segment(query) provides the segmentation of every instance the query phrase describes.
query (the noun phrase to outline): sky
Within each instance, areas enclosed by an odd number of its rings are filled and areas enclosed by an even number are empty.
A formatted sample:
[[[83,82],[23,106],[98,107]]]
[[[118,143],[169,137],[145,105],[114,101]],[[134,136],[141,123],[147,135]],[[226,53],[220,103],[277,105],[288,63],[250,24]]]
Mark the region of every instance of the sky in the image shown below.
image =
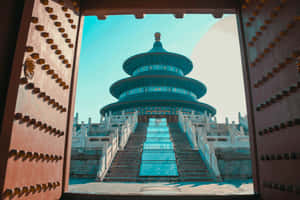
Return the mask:
[[[99,112],[102,107],[110,103],[117,101],[109,92],[110,85],[119,80],[129,76],[122,70],[122,64],[127,58],[136,54],[148,51],[152,48],[154,40],[154,32],[161,32],[161,42],[166,50],[184,55],[191,59],[194,65],[193,71],[186,76],[192,77],[206,84],[207,90],[207,94],[198,101],[207,103],[215,107],[217,111],[216,117],[219,122],[224,122],[227,115],[230,121],[237,121],[237,113],[240,112],[245,116],[246,112],[240,52],[236,25],[235,16],[231,15],[227,15],[221,19],[216,19],[211,15],[193,15],[185,15],[183,19],[177,19],[172,15],[147,15],[142,19],[135,19],[135,17],[130,15],[116,16],[110,16],[105,20],[98,20],[97,17],[85,17],[79,67],[76,97],[75,112],[79,112],[79,121],[83,121],[87,122],[90,116],[94,123],[99,122],[100,118]]]

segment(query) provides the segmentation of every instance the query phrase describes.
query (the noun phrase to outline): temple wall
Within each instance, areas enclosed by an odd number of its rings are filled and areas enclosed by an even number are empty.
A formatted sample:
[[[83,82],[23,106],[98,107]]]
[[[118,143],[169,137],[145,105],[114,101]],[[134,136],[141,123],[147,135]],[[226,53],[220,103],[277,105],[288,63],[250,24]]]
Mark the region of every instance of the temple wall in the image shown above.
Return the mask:
[[[126,144],[128,139],[137,126],[137,112],[130,116],[123,115],[117,116],[107,116],[98,123],[92,123],[90,118],[88,124],[83,124],[85,123],[78,124],[78,115],[77,113],[74,122],[72,136],[72,148],[70,170],[70,178],[92,178],[101,181],[104,177],[111,164],[112,161],[118,150],[123,149]]]
[[[251,179],[252,177],[251,157],[249,147],[248,149],[244,148],[245,149],[229,148],[217,148],[215,151],[217,159],[218,159],[218,166],[221,176],[223,180],[238,180]]]
[[[101,162],[102,150],[84,150],[81,148],[72,148],[71,161],[70,170],[70,174],[71,178],[95,178],[96,180],[96,175],[100,165],[101,167]]]
[[[209,167],[215,175],[217,177],[223,180],[243,180],[252,178],[251,156],[250,153],[249,137],[247,132],[248,128],[245,129],[238,124],[230,124],[227,122],[224,124],[217,123],[216,120],[211,120],[211,117],[206,114],[200,116],[194,115],[185,115],[181,113],[179,115],[179,124],[181,128],[186,134],[190,142],[190,144],[194,149],[198,149]]]

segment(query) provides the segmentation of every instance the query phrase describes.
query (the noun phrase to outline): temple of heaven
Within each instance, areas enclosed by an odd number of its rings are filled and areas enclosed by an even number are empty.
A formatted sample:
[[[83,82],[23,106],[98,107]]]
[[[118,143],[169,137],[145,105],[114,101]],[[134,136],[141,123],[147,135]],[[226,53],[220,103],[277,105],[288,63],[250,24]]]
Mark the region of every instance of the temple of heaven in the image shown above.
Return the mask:
[[[194,79],[185,77],[193,68],[192,62],[186,57],[182,55],[166,51],[163,47],[160,41],[160,33],[155,33],[155,41],[152,49],[148,52],[135,55],[127,59],[123,65],[123,69],[130,77],[117,81],[110,87],[110,91],[113,96],[119,100],[115,103],[109,104],[102,108],[100,112],[102,115],[111,114],[113,115],[128,114],[138,111],[139,115],[176,115],[180,111],[187,114],[195,113],[196,114],[202,114],[205,112],[208,114],[215,115],[216,111],[214,107],[197,101],[206,94],[206,86],[202,83]]]

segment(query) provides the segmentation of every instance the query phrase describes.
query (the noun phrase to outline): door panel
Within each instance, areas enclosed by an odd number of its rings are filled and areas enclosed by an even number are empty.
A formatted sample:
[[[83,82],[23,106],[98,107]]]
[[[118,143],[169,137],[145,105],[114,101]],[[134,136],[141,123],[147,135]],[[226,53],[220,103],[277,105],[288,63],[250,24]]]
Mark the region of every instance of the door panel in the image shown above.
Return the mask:
[[[300,27],[300,2],[296,0],[275,0],[273,1],[245,1],[241,14],[241,27],[245,33],[243,36],[245,46],[244,51],[246,62],[245,64],[249,71],[249,91],[252,96],[252,106],[254,134],[255,142],[252,142],[252,149],[256,149],[256,169],[258,184],[257,191],[262,194],[263,199],[300,199],[300,175],[299,171],[300,165],[300,137],[299,133],[300,129],[300,71],[299,67],[300,53],[300,39],[299,35]]]
[[[82,28],[82,20],[78,13],[79,5],[77,1],[28,0],[25,4],[24,13],[20,30],[27,33],[19,33],[17,47],[21,48],[15,58],[22,58],[21,63],[14,62],[11,80],[17,80],[9,84],[18,84],[17,91],[9,90],[8,99],[16,95],[16,102],[6,102],[11,106],[15,106],[13,115],[6,113],[4,117],[6,121],[12,121],[12,123],[3,123],[3,130],[9,131],[1,134],[1,138],[9,143],[8,149],[2,149],[8,153],[6,161],[3,165],[5,169],[2,173],[5,178],[2,187],[4,199],[16,198],[21,199],[59,199],[62,193],[66,189],[65,184],[68,178],[68,170],[64,170],[68,166],[69,152],[66,148],[70,148],[71,130],[68,125],[73,117],[79,51]]]

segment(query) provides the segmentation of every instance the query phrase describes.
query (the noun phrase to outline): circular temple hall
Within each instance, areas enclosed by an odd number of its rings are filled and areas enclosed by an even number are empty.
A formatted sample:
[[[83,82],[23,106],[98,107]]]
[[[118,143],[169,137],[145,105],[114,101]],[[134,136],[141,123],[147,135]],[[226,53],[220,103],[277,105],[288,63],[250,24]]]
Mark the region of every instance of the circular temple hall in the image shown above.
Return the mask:
[[[110,87],[110,91],[113,96],[119,100],[115,103],[109,104],[102,108],[100,112],[102,115],[111,114],[113,115],[128,114],[138,111],[139,116],[151,116],[160,117],[164,116],[177,115],[179,110],[180,112],[188,114],[202,114],[206,112],[212,116],[216,114],[215,108],[207,104],[199,102],[198,100],[205,95],[207,90],[204,84],[194,79],[185,76],[194,68],[191,60],[184,56],[176,53],[166,51],[160,41],[161,33],[155,33],[155,41],[153,47],[150,51],[129,57],[123,64],[123,69],[130,77],[122,79],[116,82]]]

